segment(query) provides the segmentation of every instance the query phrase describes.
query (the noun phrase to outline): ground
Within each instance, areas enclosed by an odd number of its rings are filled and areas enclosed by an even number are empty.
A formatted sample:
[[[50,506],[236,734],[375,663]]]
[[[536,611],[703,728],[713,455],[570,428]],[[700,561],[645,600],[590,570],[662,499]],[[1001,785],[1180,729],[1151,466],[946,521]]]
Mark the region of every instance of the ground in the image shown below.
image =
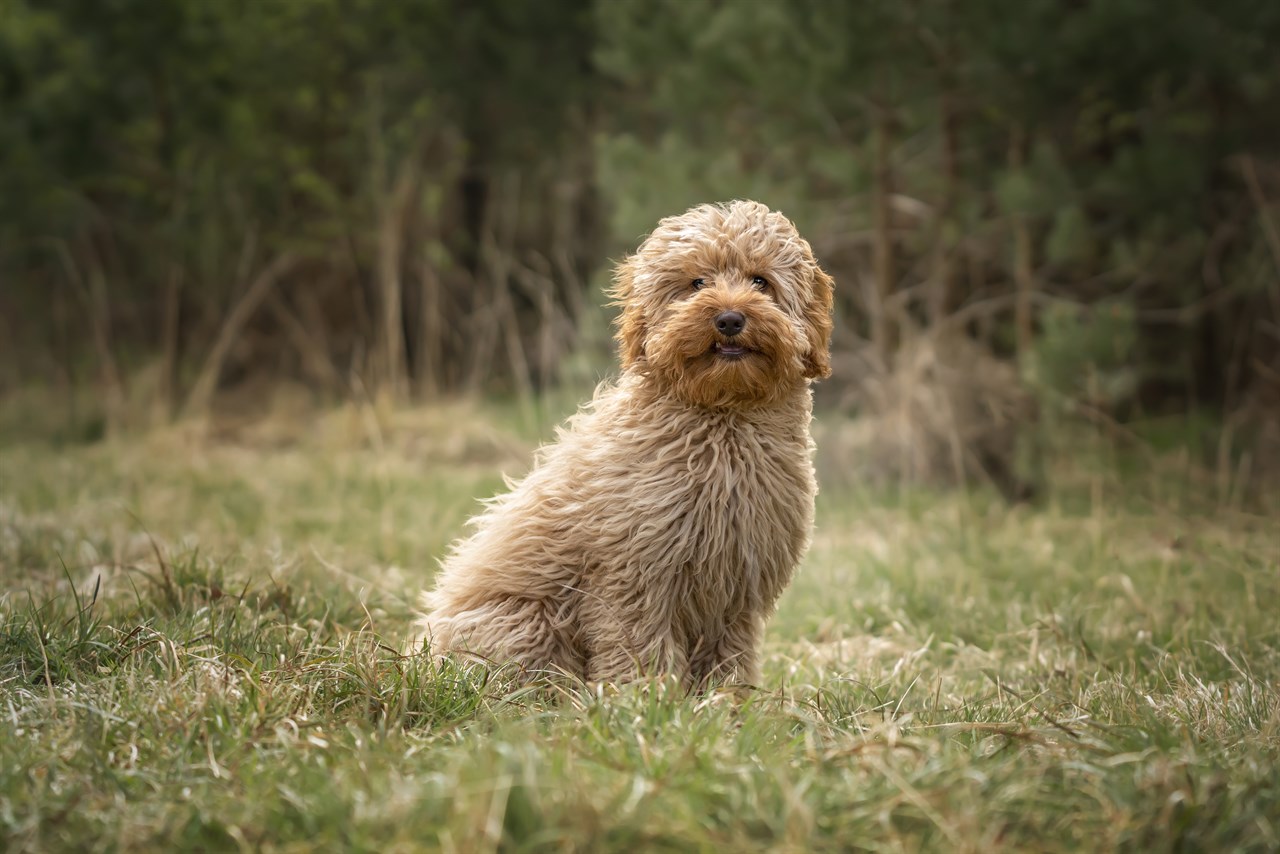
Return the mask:
[[[500,490],[502,473],[518,475],[555,413],[454,404],[396,415],[356,407],[279,426],[210,434],[184,428],[79,446],[21,440],[0,446],[0,841],[5,850],[677,850],[1275,850],[1280,844],[1280,533],[1266,503],[1215,499],[1214,481],[1174,454],[1154,478],[1107,455],[1067,454],[1038,504],[1010,507],[986,492],[866,491],[824,470],[814,545],[767,634],[764,686],[743,702],[728,694],[686,697],[668,682],[613,688],[565,685],[514,690],[503,675],[401,655],[417,595],[478,498]]]

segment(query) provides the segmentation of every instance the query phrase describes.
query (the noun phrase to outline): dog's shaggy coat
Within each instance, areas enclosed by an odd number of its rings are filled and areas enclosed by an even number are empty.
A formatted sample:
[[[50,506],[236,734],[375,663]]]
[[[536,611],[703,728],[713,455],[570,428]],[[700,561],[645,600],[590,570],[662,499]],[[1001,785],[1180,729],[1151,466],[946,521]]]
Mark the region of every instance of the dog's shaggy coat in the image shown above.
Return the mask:
[[[495,662],[514,661],[530,670],[559,670],[594,680],[624,680],[642,673],[676,673],[690,686],[716,681],[756,683],[762,628],[809,542],[816,489],[812,463],[810,380],[828,375],[833,283],[788,219],[756,202],[701,206],[665,220],[618,269],[613,293],[623,309],[617,325],[623,372],[560,430],[557,442],[540,450],[533,471],[473,520],[474,534],[454,544],[433,591],[426,595],[421,634],[435,652],[473,652]]]

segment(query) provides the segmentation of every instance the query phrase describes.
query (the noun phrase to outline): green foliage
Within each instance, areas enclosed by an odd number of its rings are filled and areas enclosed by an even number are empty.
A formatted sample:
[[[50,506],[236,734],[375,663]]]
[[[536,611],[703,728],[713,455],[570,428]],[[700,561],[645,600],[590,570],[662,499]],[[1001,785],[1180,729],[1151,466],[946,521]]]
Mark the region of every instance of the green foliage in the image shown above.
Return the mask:
[[[178,281],[183,350],[196,363],[253,273],[286,248],[325,274],[308,276],[321,317],[338,305],[364,327],[330,330],[345,349],[325,355],[337,361],[363,352],[378,305],[365,290],[366,269],[382,262],[374,245],[389,216],[387,199],[402,176],[417,175],[402,228],[447,215],[458,222],[457,200],[459,172],[495,182],[505,170],[541,157],[549,161],[524,183],[531,204],[580,128],[574,126],[595,83],[588,71],[590,6],[579,0],[532,6],[494,2],[461,4],[440,0],[400,4],[314,0],[225,3],[218,0],[58,0],[37,4],[16,0],[4,4],[0,32],[0,265],[22,281],[5,308],[34,317],[13,352],[30,368],[27,351],[46,348],[56,322],[74,355],[91,338],[77,334],[98,321],[145,358],[126,360],[131,369],[158,349],[168,290]],[[455,271],[480,238],[449,230],[439,272]],[[394,260],[415,273],[419,257]],[[442,310],[460,314],[471,309],[445,302]]]
[[[440,387],[499,368],[508,334],[476,329],[508,298],[525,338],[542,318],[529,278],[552,283],[558,339],[581,318],[579,289],[659,218],[706,199],[757,197],[797,217],[842,281],[857,282],[869,263],[870,196],[881,179],[893,185],[898,282],[909,316],[926,315],[927,293],[944,277],[951,309],[1012,290],[1011,214],[1029,230],[1035,281],[1081,304],[1133,301],[1142,352],[1193,354],[1176,382],[1225,373],[1235,347],[1220,330],[1242,315],[1272,314],[1258,204],[1239,176],[1242,156],[1258,161],[1263,209],[1280,191],[1273,158],[1280,127],[1272,46],[1280,40],[1280,7],[1250,0],[1091,3],[924,0],[917,2],[554,0],[539,3],[339,0],[47,0],[6,0],[0,32],[0,272],[19,286],[0,296],[6,314],[31,319],[15,331],[12,358],[41,379],[60,372],[75,386],[110,347],[132,368],[160,350],[171,288],[178,288],[179,356],[196,365],[255,270],[284,248],[301,256],[300,272],[281,285],[299,322],[288,335],[276,305],[250,319],[261,349],[243,357],[252,368],[302,375],[298,328],[308,331],[341,376],[354,370],[371,389],[379,379],[364,361],[382,352],[383,287],[398,281],[408,355],[433,353]],[[842,287],[837,346],[852,347],[869,307],[859,287]],[[1174,329],[1140,319],[1169,313],[1219,287],[1230,293],[1193,322]],[[1269,338],[1250,330],[1242,364],[1271,363]],[[889,177],[876,177],[873,127],[889,135]],[[510,294],[495,294],[494,252],[508,254]],[[437,354],[424,328],[453,333]]]
[[[1045,252],[1048,262],[1057,264],[1087,263],[1093,259],[1093,242],[1089,223],[1085,214],[1077,205],[1063,206],[1053,217],[1052,225],[1045,242]]]
[[[1229,158],[1240,152],[1272,152],[1280,127],[1272,102],[1280,85],[1264,45],[1280,36],[1280,13],[1243,0],[1207,6],[1187,0],[1156,6],[1137,0],[1103,4],[926,2],[918,4],[678,3],[651,28],[638,25],[650,4],[630,1],[601,4],[601,66],[629,88],[616,122],[627,132],[602,143],[606,185],[617,188],[618,232],[629,238],[647,211],[677,210],[696,196],[723,197],[747,189],[823,224],[822,251],[867,263],[865,245],[836,235],[870,229],[871,148],[867,131],[876,115],[887,115],[895,139],[893,189],[924,213],[901,217],[898,249],[914,266],[906,279],[889,287],[927,289],[939,274],[928,261],[940,243],[950,248],[953,301],[1012,289],[1010,214],[1027,219],[1036,281],[1105,316],[1116,301],[1132,302],[1137,351],[1152,355],[1151,364],[1167,364],[1167,350],[1178,349],[1204,364],[1179,366],[1181,383],[1224,372],[1225,348],[1201,349],[1210,325],[1230,323],[1227,311],[1179,329],[1136,319],[1166,313],[1221,285],[1206,279],[1210,234],[1235,234],[1231,219],[1257,216]],[[1227,303],[1270,314],[1275,309],[1248,295],[1253,285],[1235,279]],[[848,328],[866,307],[855,288],[841,290]],[[1223,243],[1230,259],[1253,255],[1259,246],[1253,239]],[[1272,347],[1255,335],[1245,347],[1269,362]],[[1168,395],[1171,378],[1140,375],[1124,382],[1153,380]],[[852,265],[835,270],[838,282],[862,274]],[[1264,190],[1276,194],[1274,175]]]
[[[1031,386],[1038,391],[1048,411],[1060,411],[1065,404],[1079,400],[1107,408],[1129,401],[1136,390],[1139,373],[1135,364],[1137,331],[1132,304],[1117,300],[1085,308],[1072,305],[1054,304],[1041,313],[1042,330],[1037,339],[1033,362],[1029,369]]]

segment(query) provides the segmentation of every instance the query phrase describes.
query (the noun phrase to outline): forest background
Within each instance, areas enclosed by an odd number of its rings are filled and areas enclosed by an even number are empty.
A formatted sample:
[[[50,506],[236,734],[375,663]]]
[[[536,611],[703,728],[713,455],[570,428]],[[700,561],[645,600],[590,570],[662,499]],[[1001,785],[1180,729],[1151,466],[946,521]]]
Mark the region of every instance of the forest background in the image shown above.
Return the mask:
[[[613,370],[602,290],[611,267],[659,218],[703,201],[756,197],[794,218],[838,283],[836,376],[821,399],[832,408],[879,417],[897,463],[887,475],[1025,481],[1026,460],[998,459],[1011,433],[1066,416],[1121,437],[1126,421],[1172,419],[1178,442],[1250,484],[1280,452],[1280,59],[1280,6],[1247,0],[959,2],[683,2],[679,0],[549,0],[535,4],[457,0],[379,3],[362,0],[3,0],[0,31],[0,392],[13,400],[39,388],[43,404],[6,407],[31,432],[77,441],[167,422],[263,411],[283,385],[316,401],[424,402],[471,391],[530,399],[572,380],[578,390]]]

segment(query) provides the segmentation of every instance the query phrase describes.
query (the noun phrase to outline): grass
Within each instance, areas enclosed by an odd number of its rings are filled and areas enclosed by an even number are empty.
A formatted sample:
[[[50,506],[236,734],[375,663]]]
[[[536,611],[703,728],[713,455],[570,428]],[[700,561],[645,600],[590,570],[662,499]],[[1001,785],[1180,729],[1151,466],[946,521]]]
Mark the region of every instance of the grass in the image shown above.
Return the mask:
[[[461,405],[385,417],[345,410],[288,430],[213,441],[179,431],[72,448],[10,443],[0,454],[0,847],[9,850],[756,850],[1274,850],[1280,846],[1280,537],[1274,516],[1210,507],[1192,483],[1157,488],[1075,460],[1042,506],[1009,508],[989,496],[904,491],[885,496],[832,487],[820,497],[815,544],[767,634],[765,687],[742,703],[726,695],[687,697],[664,681],[619,688],[564,685],[515,690],[503,674],[402,656],[397,650],[437,557],[481,497],[501,487],[501,472],[519,473],[545,424],[498,409]]]

